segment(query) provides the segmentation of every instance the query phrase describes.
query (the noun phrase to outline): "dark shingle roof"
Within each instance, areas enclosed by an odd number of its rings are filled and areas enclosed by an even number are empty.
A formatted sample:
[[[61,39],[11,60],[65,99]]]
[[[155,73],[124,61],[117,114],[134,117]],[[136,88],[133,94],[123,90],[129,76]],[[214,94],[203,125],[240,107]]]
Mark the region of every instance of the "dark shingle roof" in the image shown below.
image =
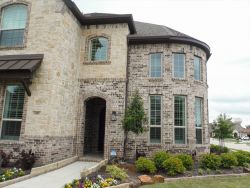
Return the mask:
[[[210,47],[205,43],[192,37],[170,28],[165,26],[147,23],[139,22],[133,20],[133,16],[130,14],[118,14],[98,13],[82,14],[78,8],[72,0],[64,0],[65,3],[74,15],[82,25],[89,25],[108,24],[123,23],[127,23],[129,27],[130,31],[130,35],[128,37],[129,44],[139,44],[143,43],[145,44],[152,43],[150,44],[159,43],[181,43],[194,45],[199,47],[203,49],[206,53],[208,59],[210,56]]]
[[[189,36],[180,32],[165,26],[161,25],[154,24],[141,22],[135,21],[134,21],[137,33],[134,35],[141,36],[175,36],[188,37],[193,38]]]
[[[170,28],[162,25],[159,25],[141,22],[134,21],[136,30],[136,33],[128,36],[129,42],[131,44],[146,44],[167,43],[180,43],[189,44],[200,47],[202,49],[206,52],[208,59],[211,55],[210,51],[210,47],[205,43],[190,36]]]

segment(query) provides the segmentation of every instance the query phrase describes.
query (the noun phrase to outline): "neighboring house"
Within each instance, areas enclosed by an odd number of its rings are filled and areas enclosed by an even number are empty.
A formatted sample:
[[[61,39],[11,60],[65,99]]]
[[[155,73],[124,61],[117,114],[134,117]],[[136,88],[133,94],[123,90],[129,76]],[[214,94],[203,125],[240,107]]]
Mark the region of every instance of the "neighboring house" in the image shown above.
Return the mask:
[[[1,130],[0,150],[17,152],[23,149],[32,149],[38,157],[37,165],[42,165],[68,158],[76,155],[80,157],[97,154],[109,159],[111,150],[115,150],[119,158],[123,156],[124,133],[122,127],[122,121],[125,109],[133,92],[138,89],[143,99],[145,108],[149,118],[149,131],[136,138],[137,148],[148,155],[158,150],[197,150],[197,152],[206,152],[209,146],[207,87],[207,62],[210,56],[210,47],[203,42],[184,34],[164,26],[134,21],[131,14],[82,14],[71,0],[0,0],[1,15],[0,40],[0,114]],[[134,135],[129,135],[129,147],[127,153],[129,158],[134,155]]]
[[[246,129],[241,126],[242,122],[243,121],[239,118],[235,118],[233,121],[233,126],[234,124],[233,129],[233,136],[239,138],[244,137],[242,136],[247,136],[247,129]]]

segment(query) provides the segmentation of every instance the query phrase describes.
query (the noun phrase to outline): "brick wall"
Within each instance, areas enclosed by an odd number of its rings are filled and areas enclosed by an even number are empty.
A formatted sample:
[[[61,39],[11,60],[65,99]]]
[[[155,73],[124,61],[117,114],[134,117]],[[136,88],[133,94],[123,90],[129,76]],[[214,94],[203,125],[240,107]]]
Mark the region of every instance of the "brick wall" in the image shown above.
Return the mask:
[[[153,45],[133,45],[129,46],[129,66],[128,70],[129,78],[129,97],[137,88],[144,101],[144,106],[147,114],[149,114],[149,99],[150,95],[162,95],[162,140],[161,144],[149,144],[149,131],[139,136],[136,136],[137,147],[141,152],[145,152],[148,156],[158,150],[177,150],[181,149],[186,150],[193,150],[201,147],[204,152],[209,144],[208,135],[207,90],[206,57],[205,52],[198,48],[187,45],[175,44],[157,44]],[[187,144],[181,145],[174,144],[174,95],[185,95],[187,98]],[[195,97],[202,97],[204,101],[203,137],[203,145],[195,145],[195,126],[194,105]],[[174,52],[185,53],[186,73],[186,79],[182,80],[172,79],[172,53]],[[149,69],[150,53],[155,53],[159,52],[163,54],[163,74],[162,78],[156,79],[149,78]],[[193,63],[194,55],[201,57],[202,61],[203,78],[203,82],[194,81],[194,73]],[[129,137],[129,144],[128,153],[130,157],[134,156],[134,146],[135,148],[134,140],[135,136],[131,134]]]

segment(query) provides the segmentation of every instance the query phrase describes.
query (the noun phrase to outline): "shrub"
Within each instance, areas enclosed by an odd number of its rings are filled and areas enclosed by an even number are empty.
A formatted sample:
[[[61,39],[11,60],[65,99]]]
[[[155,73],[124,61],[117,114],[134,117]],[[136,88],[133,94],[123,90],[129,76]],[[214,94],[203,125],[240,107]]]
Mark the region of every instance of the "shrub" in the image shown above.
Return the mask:
[[[160,151],[156,153],[155,153],[153,157],[153,162],[154,160],[155,165],[158,170],[163,168],[163,162],[169,158],[170,156],[170,154],[164,151]]]
[[[223,153],[228,153],[229,152],[229,148],[217,145],[211,144],[210,149],[210,153],[214,153],[218,155],[219,155]]]
[[[177,155],[177,159],[178,157],[182,162],[184,166],[187,170],[191,170],[193,168],[194,162],[191,156],[187,154],[181,154]]]
[[[126,179],[127,177],[128,179],[128,176],[125,170],[116,166],[117,165],[109,165],[106,167],[106,171],[112,178],[117,179],[122,181]]]
[[[250,163],[250,156],[248,156],[248,152],[241,151],[237,151],[233,153],[237,159],[238,163],[238,166],[245,166],[246,163]]]
[[[8,154],[1,150],[0,151],[0,167],[4,167],[4,168],[8,167],[12,167],[13,165],[13,163],[12,165],[10,161],[13,157],[13,153],[11,152]]]
[[[221,159],[218,155],[212,154],[205,154],[203,155],[202,156],[200,162],[201,167],[205,169],[209,168],[210,169],[216,170],[217,169],[221,166]]]
[[[136,162],[136,168],[138,172],[140,172],[151,173],[151,174],[156,172],[156,168],[154,162],[151,160],[144,157],[140,157]]]
[[[200,168],[198,170],[198,175],[203,175],[204,174],[204,170]]]
[[[20,156],[17,162],[17,166],[18,166],[25,170],[30,170],[33,166],[35,162],[35,154],[31,152],[33,151],[31,150],[28,151],[30,152],[26,152],[24,149],[20,154]]]
[[[185,166],[184,168],[182,161],[179,158],[175,157],[170,157],[170,158],[164,161],[163,164],[164,169],[166,170],[168,175],[173,176],[177,174],[177,173],[182,174],[183,174],[185,170]]]
[[[221,154],[221,166],[224,168],[232,168],[233,166],[237,166],[238,164],[238,163],[237,159],[235,155],[231,153],[225,153]]]

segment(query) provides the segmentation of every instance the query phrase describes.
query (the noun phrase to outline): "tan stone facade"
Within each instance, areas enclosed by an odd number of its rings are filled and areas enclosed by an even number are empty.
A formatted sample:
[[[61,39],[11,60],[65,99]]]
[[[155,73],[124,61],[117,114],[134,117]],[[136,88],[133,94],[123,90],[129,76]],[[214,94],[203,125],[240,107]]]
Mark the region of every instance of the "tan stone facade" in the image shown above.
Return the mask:
[[[86,126],[86,102],[92,99],[100,98],[105,100],[106,106],[104,119],[105,123],[104,135],[95,135],[98,143],[104,145],[103,152],[103,158],[110,158],[110,150],[116,150],[118,157],[123,157],[123,145],[124,135],[121,121],[125,112],[126,99],[137,87],[143,98],[146,110],[148,110],[149,95],[154,94],[162,95],[164,100],[162,131],[162,143],[158,145],[152,145],[148,143],[149,134],[145,133],[136,139],[138,149],[150,155],[153,151],[162,149],[169,150],[173,148],[191,150],[198,149],[205,151],[209,144],[207,127],[208,123],[207,89],[206,76],[206,66],[207,56],[204,50],[193,45],[168,43],[163,44],[133,45],[128,44],[128,37],[131,29],[128,23],[112,23],[84,25],[77,19],[66,5],[63,0],[1,0],[0,9],[12,3],[26,3],[29,8],[29,14],[27,22],[24,48],[0,48],[0,56],[6,55],[29,54],[44,54],[44,58],[40,68],[35,72],[30,86],[31,96],[25,96],[25,101],[21,131],[19,141],[0,140],[0,149],[7,151],[13,150],[17,152],[23,149],[32,149],[38,157],[37,165],[47,164],[77,155],[80,157],[84,157],[84,140],[86,140],[85,130]],[[176,93],[187,96],[188,106],[188,129],[187,144],[182,146],[173,144],[173,97]],[[89,40],[97,36],[105,36],[109,43],[107,62],[89,62]],[[194,102],[194,96],[202,97],[204,102],[203,135],[203,145],[195,145]],[[171,52],[181,52],[186,54],[186,80],[172,80]],[[161,51],[164,55],[163,75],[162,79],[149,79],[148,74],[149,53]],[[193,78],[193,63],[194,54],[202,58],[202,68],[203,82],[196,82]],[[0,122],[2,122],[2,117],[6,84],[14,82],[7,79],[0,81]],[[133,156],[133,135],[131,135],[129,144],[131,151],[127,152],[129,156]],[[104,136],[103,142],[98,141]]]

